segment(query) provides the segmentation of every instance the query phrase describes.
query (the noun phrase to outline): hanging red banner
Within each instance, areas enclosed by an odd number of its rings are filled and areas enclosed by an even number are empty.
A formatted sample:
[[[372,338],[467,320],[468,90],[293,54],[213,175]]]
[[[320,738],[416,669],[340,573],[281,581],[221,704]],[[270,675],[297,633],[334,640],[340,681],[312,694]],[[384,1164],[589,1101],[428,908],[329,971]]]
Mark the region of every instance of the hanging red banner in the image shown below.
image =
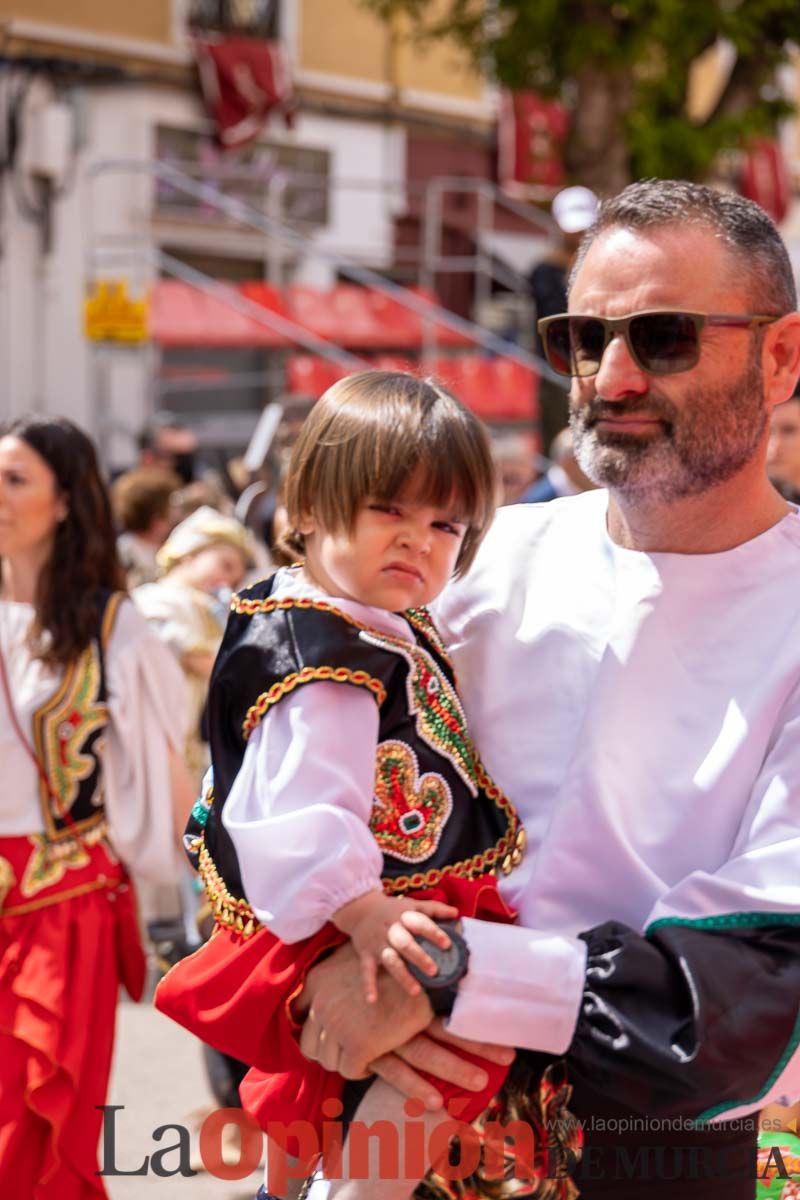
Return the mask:
[[[216,123],[219,142],[225,149],[242,148],[256,137],[273,111],[281,111],[288,125],[291,120],[293,106],[292,85],[286,56],[282,44],[240,36],[196,35],[193,41],[202,90],[207,109]]]
[[[775,140],[761,138],[750,143],[745,153],[743,166],[739,181],[740,195],[759,203],[776,223],[780,223],[787,214],[791,201],[791,181],[788,169],[780,144]]]
[[[533,92],[504,92],[501,96],[499,127],[499,157],[498,170],[500,186],[511,195],[526,196],[532,188],[557,190],[564,184],[566,177],[563,159],[563,148],[568,130],[568,116],[565,107],[557,101],[545,99]]]

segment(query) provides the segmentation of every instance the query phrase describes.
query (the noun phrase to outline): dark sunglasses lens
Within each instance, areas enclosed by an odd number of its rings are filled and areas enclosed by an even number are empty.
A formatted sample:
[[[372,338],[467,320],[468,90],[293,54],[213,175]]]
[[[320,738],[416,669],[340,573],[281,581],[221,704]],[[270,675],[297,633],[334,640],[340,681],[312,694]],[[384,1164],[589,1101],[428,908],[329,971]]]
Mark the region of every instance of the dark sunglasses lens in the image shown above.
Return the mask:
[[[571,348],[569,325],[569,319],[565,317],[554,321],[546,327],[544,341],[547,358],[552,369],[562,375],[572,375]]]
[[[636,317],[630,322],[629,335],[631,346],[643,369],[656,374],[676,373],[687,370],[696,365],[699,349],[697,326],[691,316],[679,313],[652,313]]]
[[[599,370],[607,342],[605,327],[600,320],[584,317],[572,317],[570,322],[573,368],[575,374],[580,377],[587,377],[596,374]]]

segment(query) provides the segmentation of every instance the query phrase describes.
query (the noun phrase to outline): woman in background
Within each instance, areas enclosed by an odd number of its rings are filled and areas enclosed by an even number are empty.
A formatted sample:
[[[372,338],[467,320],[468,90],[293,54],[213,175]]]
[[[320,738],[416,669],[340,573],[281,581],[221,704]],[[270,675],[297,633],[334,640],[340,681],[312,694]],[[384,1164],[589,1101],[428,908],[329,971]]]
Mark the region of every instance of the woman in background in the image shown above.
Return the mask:
[[[0,1195],[37,1200],[97,1200],[107,1195],[97,1165],[97,1147],[110,1067],[119,981],[138,999],[144,985],[144,963],[128,869],[159,880],[174,878],[174,827],[181,829],[192,792],[179,757],[185,734],[186,692],[180,670],[124,594],[108,498],[91,441],[68,420],[26,417],[0,428],[0,755],[5,779],[0,798]]]

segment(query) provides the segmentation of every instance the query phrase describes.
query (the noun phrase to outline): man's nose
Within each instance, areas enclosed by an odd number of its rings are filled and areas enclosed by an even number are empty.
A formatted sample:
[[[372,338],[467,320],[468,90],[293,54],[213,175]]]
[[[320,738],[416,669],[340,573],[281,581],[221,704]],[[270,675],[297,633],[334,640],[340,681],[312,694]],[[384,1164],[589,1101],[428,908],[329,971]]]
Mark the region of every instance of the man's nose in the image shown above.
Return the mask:
[[[623,399],[632,395],[646,394],[649,387],[649,377],[634,360],[624,338],[618,335],[612,338],[603,355],[598,373],[594,378],[597,393],[607,400]]]

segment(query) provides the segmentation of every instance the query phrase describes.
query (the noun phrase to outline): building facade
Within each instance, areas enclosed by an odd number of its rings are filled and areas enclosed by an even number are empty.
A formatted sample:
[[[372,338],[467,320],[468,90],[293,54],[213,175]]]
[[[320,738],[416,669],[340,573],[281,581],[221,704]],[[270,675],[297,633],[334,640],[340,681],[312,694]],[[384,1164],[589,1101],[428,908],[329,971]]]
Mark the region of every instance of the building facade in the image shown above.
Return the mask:
[[[102,428],[117,466],[132,454],[132,437],[157,407],[181,407],[181,392],[169,395],[169,375],[180,377],[181,360],[169,364],[156,346],[110,347],[88,341],[83,331],[85,295],[101,278],[121,279],[136,298],[164,271],[158,253],[214,278],[294,280],[325,288],[337,275],[330,254],[396,274],[399,281],[416,282],[418,260],[414,244],[425,180],[435,173],[490,175],[496,98],[452,48],[421,49],[405,40],[403,28],[382,24],[355,0],[236,0],[214,5],[182,0],[141,0],[134,6],[89,0],[67,7],[50,0],[0,2],[5,54],[13,61],[3,76],[0,133],[5,163],[0,214],[0,408],[6,415],[31,410],[68,414],[97,434]],[[298,106],[291,128],[274,115],[246,152],[221,154],[197,82],[189,28],[199,17],[212,27],[223,11],[234,32],[265,21],[285,52]],[[207,198],[169,186],[169,169],[197,183],[220,183],[228,195],[274,216],[308,241],[300,249],[221,214]],[[260,407],[264,393],[258,386],[231,400],[232,410]],[[242,353],[219,370],[261,368]],[[218,398],[208,393],[209,423]]]

